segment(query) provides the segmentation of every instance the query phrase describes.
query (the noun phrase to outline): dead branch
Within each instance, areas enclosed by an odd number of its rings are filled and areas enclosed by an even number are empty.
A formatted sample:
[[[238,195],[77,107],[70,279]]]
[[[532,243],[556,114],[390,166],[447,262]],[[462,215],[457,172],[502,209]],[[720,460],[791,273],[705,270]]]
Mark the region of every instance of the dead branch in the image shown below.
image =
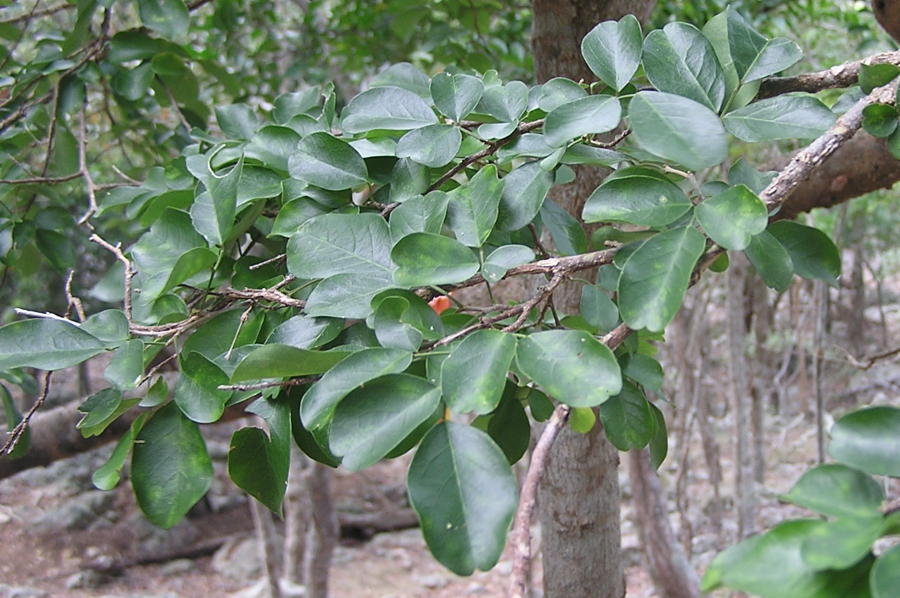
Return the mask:
[[[806,92],[813,93],[827,89],[851,87],[857,83],[861,65],[890,64],[900,67],[900,51],[896,51],[873,55],[861,60],[844,63],[819,72],[802,74],[790,77],[770,77],[763,80],[755,99],[759,100],[792,92]]]

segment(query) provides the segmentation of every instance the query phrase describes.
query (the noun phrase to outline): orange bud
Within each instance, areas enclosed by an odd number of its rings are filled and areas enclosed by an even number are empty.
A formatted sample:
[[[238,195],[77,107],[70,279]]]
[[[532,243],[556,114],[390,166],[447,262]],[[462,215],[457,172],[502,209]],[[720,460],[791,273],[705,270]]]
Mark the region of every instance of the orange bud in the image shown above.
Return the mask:
[[[451,304],[451,301],[448,296],[439,296],[430,300],[428,304],[434,310],[436,314],[440,315],[443,311],[449,308]]]

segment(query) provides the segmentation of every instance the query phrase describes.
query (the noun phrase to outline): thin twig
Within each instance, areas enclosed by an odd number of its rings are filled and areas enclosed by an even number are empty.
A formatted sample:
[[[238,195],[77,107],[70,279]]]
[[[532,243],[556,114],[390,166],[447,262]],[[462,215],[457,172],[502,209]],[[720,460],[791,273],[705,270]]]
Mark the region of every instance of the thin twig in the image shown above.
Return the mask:
[[[86,222],[96,213],[98,208],[96,200],[96,186],[90,173],[86,156],[86,137],[85,108],[86,104],[82,104],[79,114],[79,137],[78,141],[79,161],[79,173],[84,179],[87,190],[89,204],[87,212],[78,220],[77,224],[80,225]]]
[[[132,279],[135,273],[132,268],[131,262],[124,254],[121,249],[121,243],[117,243],[115,247],[94,233],[89,238],[89,240],[103,247],[115,255],[115,256],[124,266],[124,291],[123,308],[126,319],[129,325],[133,327],[131,294],[132,288]]]
[[[86,319],[86,315],[81,300],[72,293],[72,283],[75,270],[70,270],[66,280],[65,289],[68,305],[69,307],[74,309],[78,317],[80,322],[84,322]]]
[[[755,99],[759,100],[792,92],[808,92],[813,93],[827,89],[849,87],[857,83],[861,65],[890,64],[900,67],[900,51],[896,51],[873,55],[862,60],[844,63],[819,72],[802,74],[790,77],[771,77],[763,80]]]
[[[74,8],[76,4],[65,3],[49,7],[44,8],[40,10],[36,10],[36,6],[41,3],[39,1],[35,3],[35,8],[27,13],[14,17],[4,19],[0,19],[0,24],[14,24],[30,20],[34,18],[38,18],[55,14],[62,11]]]
[[[57,177],[32,177],[17,179],[0,179],[0,184],[20,185],[23,184],[48,184],[46,185],[58,184],[74,180],[82,176],[82,172],[76,172],[71,174]]]
[[[10,454],[15,448],[17,444],[26,430],[30,420],[38,409],[43,405],[48,395],[53,371],[47,371],[45,375],[43,389],[39,397],[32,405],[21,421],[9,432],[9,437],[4,445],[0,450],[0,454]]]
[[[513,562],[508,597],[513,598],[525,598],[528,590],[526,582],[531,560],[531,524],[536,504],[537,490],[544,473],[549,453],[558,435],[568,421],[571,408],[561,404],[555,408],[539,438],[532,453],[528,469],[522,489],[510,536],[510,542],[513,549]]]
[[[282,381],[263,382],[257,383],[243,384],[221,385],[217,387],[218,390],[231,391],[243,391],[258,390],[277,387],[297,386],[302,385],[311,384],[317,381],[319,377],[302,378],[290,379]]]

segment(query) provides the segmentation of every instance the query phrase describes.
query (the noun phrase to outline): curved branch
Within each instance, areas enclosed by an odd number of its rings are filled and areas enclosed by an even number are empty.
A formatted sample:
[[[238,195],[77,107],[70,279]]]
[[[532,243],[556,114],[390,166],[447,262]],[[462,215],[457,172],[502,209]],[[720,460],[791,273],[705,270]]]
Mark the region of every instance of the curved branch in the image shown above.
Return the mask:
[[[814,93],[825,89],[842,88],[849,87],[857,83],[861,65],[890,64],[900,67],[900,51],[876,54],[861,60],[841,64],[819,72],[802,74],[790,77],[772,77],[764,79],[761,83],[760,88],[755,99],[759,100],[792,92],[807,92]]]

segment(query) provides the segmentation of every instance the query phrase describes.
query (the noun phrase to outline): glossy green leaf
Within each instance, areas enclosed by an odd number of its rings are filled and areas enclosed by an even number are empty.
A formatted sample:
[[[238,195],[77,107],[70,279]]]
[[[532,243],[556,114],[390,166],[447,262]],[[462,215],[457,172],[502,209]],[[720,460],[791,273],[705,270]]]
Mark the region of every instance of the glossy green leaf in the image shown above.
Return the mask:
[[[872,567],[870,579],[872,594],[872,598],[893,598],[896,596],[897,588],[900,587],[900,546],[894,546],[886,551],[877,558]]]
[[[242,103],[236,103],[222,106],[216,106],[215,111],[217,123],[225,136],[230,139],[237,140],[250,140],[259,128],[259,121],[253,108],[246,104]]]
[[[622,390],[622,380],[619,366],[609,349],[587,333],[573,330],[553,330],[532,334],[519,340],[516,353],[516,362],[520,370],[540,386],[546,393],[564,404],[577,407],[589,407],[599,405]]]
[[[498,406],[505,387],[507,372],[516,351],[516,341],[514,336],[495,330],[482,330],[474,332],[453,348],[450,355],[443,363],[441,369],[441,386],[444,398],[450,411],[461,414],[473,411],[481,416],[491,412]]]
[[[488,283],[494,283],[499,281],[505,276],[509,269],[531,262],[535,258],[533,250],[526,246],[513,244],[500,247],[487,256],[482,266],[482,274]]]
[[[372,312],[371,301],[380,292],[394,286],[392,279],[376,272],[367,274],[359,273],[339,274],[326,278],[315,287],[306,301],[305,310],[309,316],[328,316],[338,318],[365,318]]]
[[[399,140],[396,150],[397,157],[404,158],[409,158],[420,164],[433,168],[437,168],[448,164],[455,156],[461,145],[462,137],[458,128],[450,125],[436,124],[412,130],[407,133]]]
[[[818,137],[834,124],[836,115],[816,97],[808,94],[788,94],[755,102],[729,113],[723,117],[722,121],[727,131],[743,141],[752,142],[787,139],[808,139]]]
[[[212,267],[215,263],[217,258],[216,253],[204,247],[197,247],[186,251],[171,265],[171,269],[163,268],[155,272],[147,271],[149,275],[144,281],[141,290],[140,301],[148,304],[198,273]]]
[[[261,398],[247,407],[247,411],[261,417],[267,424],[268,435],[262,429],[255,427],[245,427],[234,432],[230,442],[227,465],[229,477],[240,488],[258,500],[270,510],[280,516],[282,504],[287,484],[290,455],[291,437],[290,403],[285,400],[269,400]]]
[[[563,146],[573,139],[583,136],[608,132],[616,128],[620,123],[622,111],[618,98],[606,95],[597,95],[583,98],[557,107],[547,115],[543,129],[546,142],[550,145],[556,147]]]
[[[186,34],[191,20],[185,3],[181,0],[138,0],[138,5],[141,21],[145,27],[168,39],[182,39]]]
[[[695,212],[697,219],[708,236],[715,242],[724,248],[734,250],[743,250],[749,246],[753,237],[765,230],[768,223],[768,214],[764,204],[753,192],[743,185],[736,185],[706,200],[696,207]]]
[[[622,358],[620,364],[623,370],[623,374],[648,390],[655,392],[659,392],[661,390],[664,378],[664,373],[661,365],[655,358],[639,353],[628,354]]]
[[[733,186],[743,184],[753,192],[757,194],[761,193],[775,177],[777,173],[773,171],[760,172],[751,166],[741,157],[729,168],[728,175],[728,184]]]
[[[336,405],[352,390],[363,385],[374,378],[403,371],[410,365],[412,357],[410,352],[393,349],[377,348],[369,348],[352,354],[328,371],[319,381],[312,385],[303,398],[300,405],[300,416],[304,426],[311,430],[320,429],[328,423]]]
[[[832,283],[840,276],[841,268],[841,261],[839,252],[829,237],[820,230],[791,221],[778,221],[769,226],[768,231],[773,236],[782,244],[789,254],[796,274],[806,279],[817,279]]]
[[[740,80],[745,84],[777,73],[793,65],[802,58],[803,54],[797,43],[784,38],[767,39],[754,29],[733,7],[729,6],[726,11],[728,41],[732,58]]]
[[[629,167],[620,170],[605,180],[591,195],[586,202],[583,211],[583,217],[586,222],[624,222],[641,226],[655,227],[670,224],[688,212],[692,206],[691,201],[683,191],[658,171],[641,167]]]
[[[431,96],[438,111],[445,116],[456,122],[460,122],[477,106],[484,92],[484,86],[480,79],[469,75],[461,74],[451,75],[445,71],[434,76],[430,85]]]
[[[118,483],[126,460],[133,446],[136,429],[140,429],[140,426],[131,425],[118,441],[110,456],[105,463],[98,468],[92,475],[92,482],[97,489],[108,491],[113,489]],[[142,424],[146,416],[142,416],[136,423]]]
[[[278,326],[267,339],[267,343],[275,343],[288,345],[303,349],[316,348],[329,342],[335,338],[343,328],[343,323],[340,319],[310,317],[302,315],[297,315],[290,318]]]
[[[765,284],[779,292],[786,290],[790,284],[794,274],[794,266],[789,253],[779,241],[766,230],[752,237],[750,243],[744,252],[747,257]]]
[[[173,392],[174,401],[188,418],[199,423],[211,423],[216,421],[222,416],[225,407],[232,394],[231,391],[218,390],[218,386],[230,383],[228,377],[219,366],[200,353],[193,352],[181,358],[181,374]]]
[[[572,407],[567,423],[570,429],[575,432],[581,434],[585,434],[591,431],[596,424],[597,420],[597,416],[592,408],[586,407]]]
[[[618,21],[606,21],[594,27],[582,40],[581,48],[584,58],[592,72],[602,81],[617,91],[621,91],[630,81],[638,66],[641,55],[642,36],[640,24],[633,15],[627,15]]]
[[[480,267],[477,257],[470,248],[451,238],[429,233],[413,233],[402,238],[391,251],[391,257],[398,268],[394,271],[394,280],[397,284],[409,287],[458,283],[477,273]]]
[[[312,351],[300,349],[287,345],[268,344],[254,349],[238,364],[231,377],[231,382],[239,382],[272,378],[286,378],[319,374],[324,373],[349,354],[342,351]]]
[[[812,529],[802,543],[801,554],[805,564],[813,570],[818,571],[830,569],[846,569],[859,562],[869,554],[873,543],[881,536],[885,528],[885,523],[882,517],[878,515],[865,519],[855,518],[834,520]]]
[[[258,160],[268,167],[283,172],[287,172],[289,168],[289,159],[302,137],[297,132],[287,126],[267,125],[260,128],[253,136],[250,141],[244,149],[244,157]]]
[[[521,117],[527,107],[528,97],[528,87],[520,81],[512,81],[506,84],[489,86],[484,89],[480,105],[485,113],[504,123],[511,123],[514,130],[516,121]],[[505,137],[509,132],[496,137]]]
[[[632,98],[629,113],[634,137],[643,148],[660,157],[695,171],[721,163],[727,157],[727,138],[724,127],[716,114],[705,106],[692,100],[671,94],[652,91],[641,91]]]
[[[391,241],[388,226],[384,219],[375,214],[344,214],[330,213],[307,222],[290,239],[287,246],[287,264],[289,272],[298,278],[308,279],[329,277],[338,274],[365,274],[382,277],[389,282],[391,278]]]
[[[621,451],[627,451],[633,448],[642,448],[650,442],[656,431],[656,419],[642,390],[627,381],[623,383],[621,392],[611,397],[599,406],[599,416],[603,424],[607,437],[613,445]]]
[[[196,424],[184,417],[174,403],[170,403],[156,412],[141,429],[135,439],[131,463],[131,479],[136,499],[142,511],[153,524],[166,529],[173,527],[207,491],[211,485],[213,468],[202,437]]]
[[[661,411],[656,406],[651,403],[650,407],[656,421],[656,432],[649,444],[649,449],[651,464],[655,470],[658,470],[667,457],[668,451],[668,436],[665,417]]]
[[[41,230],[37,230],[35,234],[35,239],[36,245],[41,252],[56,269],[62,271],[73,268],[76,264],[76,259],[74,247],[71,241],[62,234],[55,231]]]
[[[900,74],[900,68],[892,64],[860,64],[858,79],[860,87],[865,94],[869,94],[876,88],[887,84]]]
[[[349,392],[334,408],[329,436],[329,445],[333,453],[342,458],[342,465],[350,471],[355,471],[372,465],[383,458],[421,424],[433,414],[440,400],[440,389],[423,379],[406,374],[390,374],[370,381]]]
[[[556,249],[564,255],[576,255],[587,251],[587,239],[581,224],[567,212],[550,200],[546,200],[542,206],[540,212],[541,219],[545,228],[549,231]]]
[[[396,63],[377,74],[370,83],[371,87],[379,87],[390,86],[405,89],[411,91],[424,98],[430,98],[429,87],[430,82],[427,75],[411,64],[407,62]]]
[[[898,127],[898,113],[895,107],[882,104],[872,104],[867,106],[863,110],[863,127],[866,132],[875,137],[880,138],[888,138]]]
[[[311,184],[329,190],[340,190],[347,189],[366,183],[368,175],[366,165],[359,153],[345,141],[324,132],[315,132],[303,138],[289,158],[288,167],[291,176],[306,181]]]
[[[691,227],[683,227],[660,233],[650,238],[634,251],[625,263],[620,276],[618,289],[620,312],[625,323],[634,330],[646,329],[652,332],[662,332],[680,307],[689,283],[693,268],[706,247],[703,235]]]
[[[270,235],[276,235],[288,237],[299,230],[300,226],[308,220],[328,212],[328,208],[307,197],[303,197],[289,201],[281,208],[273,224]]]
[[[208,191],[197,196],[190,210],[191,219],[195,229],[212,245],[222,245],[231,233],[235,221],[238,188],[243,169],[243,160],[239,160],[225,175],[209,172],[206,181]]]
[[[887,406],[877,406],[863,409],[849,413],[836,422],[831,430],[831,442],[828,447],[828,454],[836,460],[860,469],[870,474],[900,477],[900,461],[897,457],[900,446],[900,409]]]
[[[30,367],[49,371],[67,368],[80,363],[106,350],[105,343],[83,330],[76,324],[54,319],[32,319],[14,322],[0,329],[0,371],[20,367]]]
[[[618,324],[619,318],[618,307],[603,290],[593,285],[585,285],[582,290],[582,294],[580,306],[580,313],[590,325],[594,326],[603,331],[610,331]]]
[[[540,162],[528,162],[510,171],[503,179],[504,184],[498,208],[499,212],[496,222],[496,229],[502,231],[512,231],[517,230],[529,224],[539,212],[549,191],[553,184],[553,175],[540,167]]]
[[[569,79],[561,77],[556,77],[541,85],[538,100],[538,107],[543,111],[549,113],[561,105],[570,103],[588,96],[583,86]]]
[[[404,318],[410,307],[410,302],[404,297],[389,297],[380,301],[371,319],[371,323],[379,343],[386,348],[414,351],[420,347],[423,339],[422,333]]]
[[[880,515],[878,511],[884,499],[884,494],[880,485],[870,476],[857,469],[840,464],[822,464],[806,471],[788,493],[780,497],[780,499],[829,517],[860,518],[869,518]]]
[[[390,213],[390,231],[392,239],[395,243],[405,236],[414,233],[422,232],[436,234],[440,233],[446,216],[449,199],[449,195],[440,191],[434,191],[425,196],[416,196],[406,201]]]
[[[749,538],[717,555],[708,568],[701,583],[701,591],[708,591],[721,586],[767,598],[839,598],[850,595],[857,596],[861,594],[847,592],[858,585],[860,578],[865,579],[871,560],[865,560],[851,570],[815,572],[806,565],[802,556],[802,545],[813,530],[827,524],[819,520],[796,520],[782,523],[764,534]]]
[[[447,225],[455,232],[458,242],[471,247],[481,247],[490,235],[498,216],[498,208],[505,181],[497,178],[497,170],[493,164],[480,170],[466,185],[459,187],[450,193],[447,217]]]
[[[437,118],[432,110],[424,100],[413,92],[395,87],[377,87],[363,92],[352,99],[344,110],[342,124],[343,131],[350,134],[362,133],[379,129],[405,131],[437,123]]]
[[[104,378],[119,390],[134,390],[143,378],[144,368],[143,358],[144,342],[139,339],[132,339],[119,347],[113,352],[113,356],[103,373]]]
[[[660,91],[674,94],[694,100],[717,112],[722,106],[725,95],[725,75],[718,61],[713,47],[697,28],[687,23],[669,23],[663,29],[650,32],[644,41],[642,62],[647,76],[653,86]]]
[[[510,464],[518,462],[529,448],[531,436],[530,422],[521,402],[515,395],[518,389],[513,385],[508,383],[498,406],[492,413],[478,417],[473,421],[472,426],[487,432],[490,437],[500,447]]]
[[[440,423],[425,436],[410,465],[407,480],[410,501],[417,514],[428,547],[437,560],[458,575],[471,575],[476,569],[487,571],[499,560],[517,504],[517,485],[507,460],[503,453],[486,433],[469,426],[448,422]]]

